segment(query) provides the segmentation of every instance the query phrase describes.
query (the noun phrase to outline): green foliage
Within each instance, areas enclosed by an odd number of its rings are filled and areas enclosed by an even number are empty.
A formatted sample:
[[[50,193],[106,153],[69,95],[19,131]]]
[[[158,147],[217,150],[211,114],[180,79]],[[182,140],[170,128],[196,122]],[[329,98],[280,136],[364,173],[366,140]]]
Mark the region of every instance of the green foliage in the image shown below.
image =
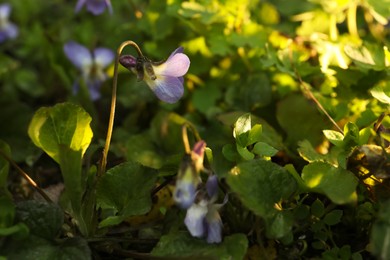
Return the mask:
[[[77,1],[8,0],[12,8],[9,20],[19,27],[18,37],[0,42],[0,123],[0,149],[6,156],[0,156],[0,258],[19,259],[77,259],[104,258],[109,254],[114,258],[147,258],[151,256],[170,258],[240,259],[247,258],[306,259],[350,259],[389,258],[388,242],[390,135],[389,107],[390,103],[389,0],[295,0],[243,1],[227,0],[111,1],[113,12],[94,15],[84,6],[78,13],[73,12]],[[65,57],[63,46],[72,39],[92,50],[101,47],[116,50],[123,40],[132,40],[138,44],[144,55],[154,61],[164,60],[180,45],[192,63],[184,79],[184,95],[177,104],[165,104],[159,101],[148,87],[125,69],[119,68],[117,100],[113,136],[108,154],[107,172],[101,166],[101,150],[106,139],[114,64],[106,68],[107,77],[100,89],[102,97],[94,102],[89,99],[87,86],[82,84],[80,92],[75,93],[74,84],[86,76]],[[206,154],[200,178],[204,181],[211,172],[218,176],[220,188],[215,203],[225,202],[218,209],[221,216],[223,240],[220,244],[207,244],[204,238],[192,238],[183,223],[186,211],[175,206],[172,197],[177,195],[173,186],[181,160],[188,147],[183,146],[183,125],[188,126],[189,147],[201,139],[207,143]],[[58,204],[36,202],[36,189],[46,192]],[[21,177],[27,173],[39,187],[30,188]],[[64,183],[64,190],[52,193],[53,185]],[[126,48],[122,54],[137,55],[133,49]]]
[[[209,245],[204,241],[194,238],[193,238],[186,233],[181,232],[179,233],[162,236],[159,242],[152,252],[152,255],[156,256],[171,257],[193,257],[205,259],[211,258],[212,259],[216,258],[221,259],[241,259],[244,257],[248,244],[248,242],[245,236],[241,234],[237,234],[225,237],[223,243],[216,245]]]
[[[302,178],[305,182],[308,188],[313,191],[321,193],[327,195],[334,203],[341,204],[356,201],[356,194],[357,178],[350,172],[341,168],[337,168],[329,164],[321,162],[314,162],[306,166],[305,166],[302,172]]]
[[[150,193],[155,184],[157,176],[156,172],[137,163],[129,162],[119,165],[107,171],[105,175],[101,178],[97,187],[97,205],[104,209],[113,209],[116,214],[113,216],[109,216],[100,223],[100,227],[118,224],[130,216],[139,215],[146,213],[151,209],[151,198]]]
[[[62,103],[49,108],[45,107],[38,110],[33,117],[29,126],[28,133],[34,144],[42,149],[57,162],[60,163],[61,157],[61,150],[65,147],[75,152],[80,152],[81,156],[84,154],[90,143],[92,138],[92,131],[89,125],[92,119],[82,108],[70,103]]]

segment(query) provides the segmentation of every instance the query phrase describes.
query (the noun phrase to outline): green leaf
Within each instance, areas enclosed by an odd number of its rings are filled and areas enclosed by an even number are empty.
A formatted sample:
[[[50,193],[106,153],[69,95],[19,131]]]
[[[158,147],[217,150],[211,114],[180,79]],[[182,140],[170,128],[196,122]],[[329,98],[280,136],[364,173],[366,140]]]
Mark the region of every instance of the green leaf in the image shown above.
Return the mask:
[[[262,156],[271,157],[277,154],[278,150],[266,143],[262,142],[257,142],[251,151],[258,155]]]
[[[311,208],[311,212],[315,217],[320,218],[322,217],[325,212],[325,208],[323,202],[321,200],[317,199],[312,203]]]
[[[274,204],[287,199],[297,190],[297,184],[294,178],[290,175],[288,171],[276,164],[265,160],[256,159],[241,163],[231,170],[227,178],[227,181],[232,190],[236,193],[245,206],[246,206],[256,214],[263,217],[272,216],[276,211]]]
[[[326,224],[330,226],[335,225],[339,223],[343,215],[343,211],[341,210],[332,210],[332,211],[325,215],[324,219],[323,219],[325,223]]]
[[[81,155],[83,155],[90,144],[93,134],[90,126],[91,118],[81,107],[70,103],[63,103],[55,105],[54,107],[44,107],[39,109],[34,115],[31,121],[28,129],[28,133],[34,144],[42,149],[59,164],[60,158],[60,150],[61,146],[65,146],[74,151],[81,151]]]
[[[278,211],[275,215],[275,216],[267,220],[267,235],[269,238],[273,238],[278,239],[285,237],[288,233],[290,233],[292,228],[293,222],[294,222],[292,213],[288,211]]]
[[[170,234],[162,236],[159,242],[151,253],[154,256],[168,257],[176,258],[174,257],[201,259],[231,259],[243,259],[247,251],[248,243],[246,236],[243,234],[235,234],[230,236],[224,237],[222,243],[218,244],[209,244],[203,239],[193,238],[186,232],[181,232],[179,233]]]
[[[308,140],[304,140],[298,143],[299,147],[298,150],[300,156],[305,160],[309,162],[318,161],[324,161],[326,160],[326,156],[318,153],[312,146],[310,142]]]
[[[222,149],[222,153],[227,160],[232,161],[234,162],[239,160],[239,156],[240,156],[237,151],[236,146],[232,144],[225,144]]]
[[[21,241],[19,240],[13,240],[6,245],[5,253],[9,259],[22,259],[26,260],[45,259],[78,260],[91,259],[91,252],[85,239],[79,237],[75,238],[71,238],[60,241],[57,243],[47,240],[43,238],[31,235],[26,239]]]
[[[337,131],[331,130],[323,130],[323,132],[325,136],[329,141],[330,142],[336,146],[341,147],[343,146],[343,143],[344,135]]]
[[[8,191],[4,193],[4,188],[0,188],[0,228],[5,228],[11,226],[14,222],[15,210],[15,206],[11,198],[12,197],[8,195]]]
[[[359,144],[359,128],[354,123],[350,122],[348,122],[344,127],[344,133],[343,146],[346,148],[350,148]]]
[[[248,141],[247,145],[250,145],[256,143],[260,141],[262,136],[262,125],[258,124],[255,124],[251,129],[249,132]]]
[[[242,147],[246,147],[248,144],[249,131],[250,131],[252,127],[251,124],[251,117],[250,112],[239,117],[235,123],[235,125],[233,135],[236,139],[238,145]]]
[[[382,46],[377,44],[371,43],[365,43],[365,45],[357,47],[350,45],[346,45],[344,49],[345,53],[359,66],[366,69],[371,69],[379,71],[386,69],[386,66],[384,50]]]
[[[246,147],[242,147],[237,144],[236,146],[237,150],[237,151],[243,159],[249,161],[247,160],[252,160],[254,158],[254,154],[249,151]]]
[[[6,188],[7,186],[7,181],[9,170],[9,163],[0,153],[0,189],[2,188]],[[10,157],[11,151],[9,145],[1,140],[0,141],[0,148],[1,152]]]
[[[146,133],[140,134],[131,136],[127,139],[126,146],[126,152],[127,150],[126,156],[128,160],[132,160],[137,162],[145,166],[157,169],[161,168],[163,162],[163,158],[156,152],[155,145],[152,141],[150,135]]]
[[[48,239],[52,239],[56,237],[60,230],[64,221],[64,214],[60,207],[56,204],[37,201],[34,200],[24,201],[18,203],[16,209],[16,219],[25,223],[29,227],[31,234],[44,238]]]
[[[298,142],[306,139],[315,146],[322,142],[323,137],[322,134],[322,130],[327,128],[329,122],[317,111],[319,110],[301,95],[294,94],[285,98],[278,103],[276,116],[279,123],[283,129],[287,134],[287,138],[288,142],[295,146],[296,146]]]
[[[378,100],[383,103],[390,105],[390,85],[388,81],[384,82],[382,82],[370,90],[371,95]]]
[[[152,204],[151,197],[151,191],[155,184],[157,176],[157,172],[150,168],[145,167],[135,162],[126,162],[115,167],[107,171],[100,181],[97,188],[97,204],[104,209],[110,208],[116,210],[118,218],[112,216],[103,223],[105,225],[111,224],[130,216],[145,214],[150,210]]]
[[[305,166],[302,172],[302,178],[308,187],[314,191],[324,194],[330,198],[334,203],[338,204],[342,204],[351,202],[356,201],[356,188],[358,181],[356,177],[349,171],[341,168],[337,168],[329,164],[322,162],[314,162]]]

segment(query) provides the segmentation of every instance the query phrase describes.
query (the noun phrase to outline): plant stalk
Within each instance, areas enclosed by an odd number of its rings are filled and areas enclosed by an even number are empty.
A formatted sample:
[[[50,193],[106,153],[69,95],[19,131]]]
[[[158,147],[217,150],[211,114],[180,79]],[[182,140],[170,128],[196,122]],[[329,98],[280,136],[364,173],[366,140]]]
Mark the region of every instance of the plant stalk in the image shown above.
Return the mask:
[[[125,47],[129,45],[133,46],[136,50],[139,56],[143,57],[143,55],[140,49],[136,43],[132,41],[125,41],[118,47],[114,66],[113,85],[112,90],[112,94],[109,120],[107,133],[105,145],[100,163],[99,169],[98,172],[98,176],[99,176],[103,175],[106,169],[107,161],[107,157],[109,149],[112,136],[114,122],[116,102],[117,96],[117,84],[118,72],[119,60],[121,53]]]

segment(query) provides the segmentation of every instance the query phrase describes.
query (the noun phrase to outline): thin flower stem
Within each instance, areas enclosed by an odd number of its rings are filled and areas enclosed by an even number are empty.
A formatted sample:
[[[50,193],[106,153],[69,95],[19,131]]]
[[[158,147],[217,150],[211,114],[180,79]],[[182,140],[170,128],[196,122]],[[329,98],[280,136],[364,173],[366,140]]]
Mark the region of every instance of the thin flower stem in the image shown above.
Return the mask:
[[[190,148],[188,136],[187,131],[188,128],[192,131],[195,137],[196,141],[200,141],[201,139],[198,133],[193,125],[189,123],[186,123],[182,125],[182,136],[184,148],[186,153],[189,154],[191,153],[191,148]]]
[[[115,62],[114,67],[113,84],[112,91],[112,95],[109,120],[107,133],[105,145],[103,152],[102,158],[100,162],[100,165],[98,173],[99,176],[103,175],[106,169],[107,161],[107,157],[109,149],[112,136],[114,122],[115,112],[117,93],[117,88],[118,68],[120,55],[124,48],[125,47],[129,45],[135,48],[137,52],[140,57],[144,57],[143,56],[142,52],[136,43],[132,41],[126,41],[121,44],[117,50]]]
[[[359,37],[356,21],[357,3],[352,3],[348,9],[347,14],[347,24],[349,32],[352,36]]]
[[[0,151],[0,155],[10,163],[24,179],[26,179],[29,184],[48,202],[50,203],[54,203],[53,202],[50,198],[36,183],[33,179],[16,164],[10,157],[1,150]]]
[[[182,127],[182,135],[183,143],[185,151],[186,154],[190,154],[191,152],[191,151],[189,143],[187,129],[188,125],[186,124],[185,123]]]

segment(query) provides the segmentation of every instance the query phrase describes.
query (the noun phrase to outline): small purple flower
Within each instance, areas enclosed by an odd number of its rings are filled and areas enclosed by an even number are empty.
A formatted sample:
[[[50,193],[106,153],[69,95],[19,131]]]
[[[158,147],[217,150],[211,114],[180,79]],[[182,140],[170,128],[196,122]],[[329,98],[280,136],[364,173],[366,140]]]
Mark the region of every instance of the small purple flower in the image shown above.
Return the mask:
[[[192,206],[196,197],[197,188],[201,181],[199,174],[202,169],[203,169],[204,151],[206,147],[206,143],[203,141],[199,141],[194,145],[193,149],[190,154],[186,154],[183,159],[179,170],[173,198],[180,208],[187,209]]]
[[[75,42],[71,41],[64,45],[64,51],[69,60],[81,71],[83,80],[84,80],[87,86],[92,100],[96,100],[100,98],[100,88],[103,82],[107,79],[107,75],[103,69],[109,65],[113,61],[114,57],[114,52],[109,49],[105,48],[97,48],[91,52],[90,50],[83,46]],[[77,93],[79,89],[79,84],[76,82],[73,89],[74,93]]]
[[[183,83],[183,77],[189,69],[190,63],[188,56],[183,53],[183,48],[179,47],[173,52],[165,62],[153,62],[143,56],[136,58],[130,55],[124,55],[120,57],[120,63],[125,67],[137,75],[138,80],[144,80],[159,99],[168,103],[175,103],[182,97],[184,92]]]
[[[8,39],[13,39],[17,37],[19,31],[17,26],[9,21],[9,18],[11,10],[11,6],[8,4],[1,4],[0,7],[0,43],[3,42]]]
[[[188,209],[184,222],[188,230],[193,237],[197,237],[201,238],[206,236],[206,241],[209,243],[218,243],[222,241],[222,221],[218,211],[227,201],[227,196],[222,204],[215,204],[217,197],[218,188],[217,181],[217,176],[211,175],[208,179],[206,184],[207,196],[203,193],[200,192],[198,193],[200,197],[199,202],[195,203]]]
[[[110,0],[78,0],[78,1],[75,8],[75,12],[78,13],[84,5],[86,5],[86,9],[93,14],[96,15],[102,14],[105,10],[107,7],[112,15],[112,11],[113,12]]]

